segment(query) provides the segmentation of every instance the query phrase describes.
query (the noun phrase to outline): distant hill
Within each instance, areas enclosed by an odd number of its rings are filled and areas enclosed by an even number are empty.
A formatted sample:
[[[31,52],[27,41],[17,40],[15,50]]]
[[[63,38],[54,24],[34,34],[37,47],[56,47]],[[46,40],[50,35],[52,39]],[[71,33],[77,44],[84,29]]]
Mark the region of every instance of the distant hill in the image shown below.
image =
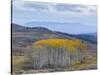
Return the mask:
[[[97,43],[97,35],[95,34],[79,34],[81,35],[76,35],[74,36],[80,39],[82,39],[89,42],[93,43]]]
[[[41,33],[42,32],[47,33],[48,32],[49,33],[51,31],[47,29],[42,27],[29,27],[21,26],[17,24],[12,24],[12,32],[40,32]]]
[[[59,32],[50,30],[46,28],[42,27],[27,27],[12,23],[12,44],[14,48],[17,47],[24,47],[31,44],[36,41],[39,40],[53,38],[60,38],[73,39],[78,38],[84,41],[86,41],[92,43],[98,43],[96,41],[96,39],[97,41],[96,36],[94,36],[87,34],[74,35],[66,33]]]
[[[94,33],[81,34],[77,34],[77,35],[65,33],[59,32],[56,33],[61,34],[64,36],[64,35],[67,36],[65,35],[72,37],[80,39],[91,43],[95,43],[96,45],[97,41],[97,33],[96,32]]]
[[[43,21],[32,21],[25,23],[24,26],[35,27],[42,26],[42,27],[50,29],[50,30],[62,32],[72,34],[81,34],[92,33],[96,31],[96,26],[88,25],[83,24],[79,23],[65,22],[57,22]]]

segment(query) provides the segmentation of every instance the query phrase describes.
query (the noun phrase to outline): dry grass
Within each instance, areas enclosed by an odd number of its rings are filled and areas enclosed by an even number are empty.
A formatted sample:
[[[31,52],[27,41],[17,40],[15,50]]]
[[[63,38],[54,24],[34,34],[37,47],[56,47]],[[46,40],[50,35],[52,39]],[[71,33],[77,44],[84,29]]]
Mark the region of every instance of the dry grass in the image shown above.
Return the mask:
[[[96,61],[97,61],[95,56],[92,56],[88,54],[87,49],[87,45],[80,40],[78,39],[71,40],[67,39],[48,39],[46,40],[41,40],[36,42],[31,45],[33,46],[28,46],[29,52],[28,51],[27,55],[23,56],[12,56],[13,60],[12,62],[13,64],[12,63],[13,68],[13,72],[16,74],[17,73],[32,73],[47,72],[64,71],[70,71],[81,70],[92,69],[96,69],[97,65],[96,67]],[[35,64],[36,68],[34,66],[33,70],[32,68],[27,68],[29,69],[25,70],[25,66],[28,65],[24,63],[26,62],[28,61],[32,62],[30,63],[33,67]],[[87,56],[86,57],[85,59],[81,58],[83,62],[81,64],[80,62],[80,58],[82,55],[83,53],[83,56]],[[48,62],[50,65],[54,65],[56,67],[50,68],[50,66],[47,66]],[[43,67],[44,65],[48,67],[44,68]],[[58,66],[63,66],[64,64],[64,67],[60,67]],[[71,62],[69,63],[66,62]]]

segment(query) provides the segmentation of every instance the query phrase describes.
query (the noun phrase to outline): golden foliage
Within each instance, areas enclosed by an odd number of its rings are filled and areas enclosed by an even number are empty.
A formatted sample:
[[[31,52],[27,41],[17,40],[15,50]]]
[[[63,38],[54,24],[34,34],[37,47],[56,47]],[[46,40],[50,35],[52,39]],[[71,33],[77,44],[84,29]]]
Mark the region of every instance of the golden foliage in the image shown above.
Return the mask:
[[[77,48],[80,48],[82,50],[86,50],[86,44],[82,43],[81,40],[77,39],[70,40],[68,39],[49,39],[45,40],[41,40],[34,43],[33,45],[38,48],[46,47],[47,46],[59,48],[60,47],[66,48],[70,51],[74,52]]]

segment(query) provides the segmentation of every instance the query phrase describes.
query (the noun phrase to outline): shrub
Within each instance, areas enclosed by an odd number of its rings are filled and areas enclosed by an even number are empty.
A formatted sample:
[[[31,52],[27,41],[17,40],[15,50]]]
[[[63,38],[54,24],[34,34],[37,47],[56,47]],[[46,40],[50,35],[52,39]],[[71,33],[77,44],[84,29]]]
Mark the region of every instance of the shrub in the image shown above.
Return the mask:
[[[25,56],[12,56],[12,72],[15,73],[19,73],[22,69],[23,71],[26,65],[27,59],[27,57]]]

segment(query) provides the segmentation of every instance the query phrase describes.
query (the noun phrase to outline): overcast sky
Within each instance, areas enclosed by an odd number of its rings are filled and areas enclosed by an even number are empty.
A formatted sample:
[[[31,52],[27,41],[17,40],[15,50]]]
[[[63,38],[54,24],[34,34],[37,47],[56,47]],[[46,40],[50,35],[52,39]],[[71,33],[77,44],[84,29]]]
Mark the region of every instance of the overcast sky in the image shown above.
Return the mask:
[[[97,13],[97,7],[93,5],[82,5],[70,4],[54,3],[37,2],[31,1],[17,0],[13,0],[13,6],[12,10],[13,8],[12,12],[13,16],[12,17],[12,22],[15,23],[22,25],[23,25],[29,22],[34,21],[41,21],[46,22],[44,21],[63,23],[78,23],[85,26],[87,25],[92,27],[94,31],[92,32],[97,32],[95,31],[96,29]]]

